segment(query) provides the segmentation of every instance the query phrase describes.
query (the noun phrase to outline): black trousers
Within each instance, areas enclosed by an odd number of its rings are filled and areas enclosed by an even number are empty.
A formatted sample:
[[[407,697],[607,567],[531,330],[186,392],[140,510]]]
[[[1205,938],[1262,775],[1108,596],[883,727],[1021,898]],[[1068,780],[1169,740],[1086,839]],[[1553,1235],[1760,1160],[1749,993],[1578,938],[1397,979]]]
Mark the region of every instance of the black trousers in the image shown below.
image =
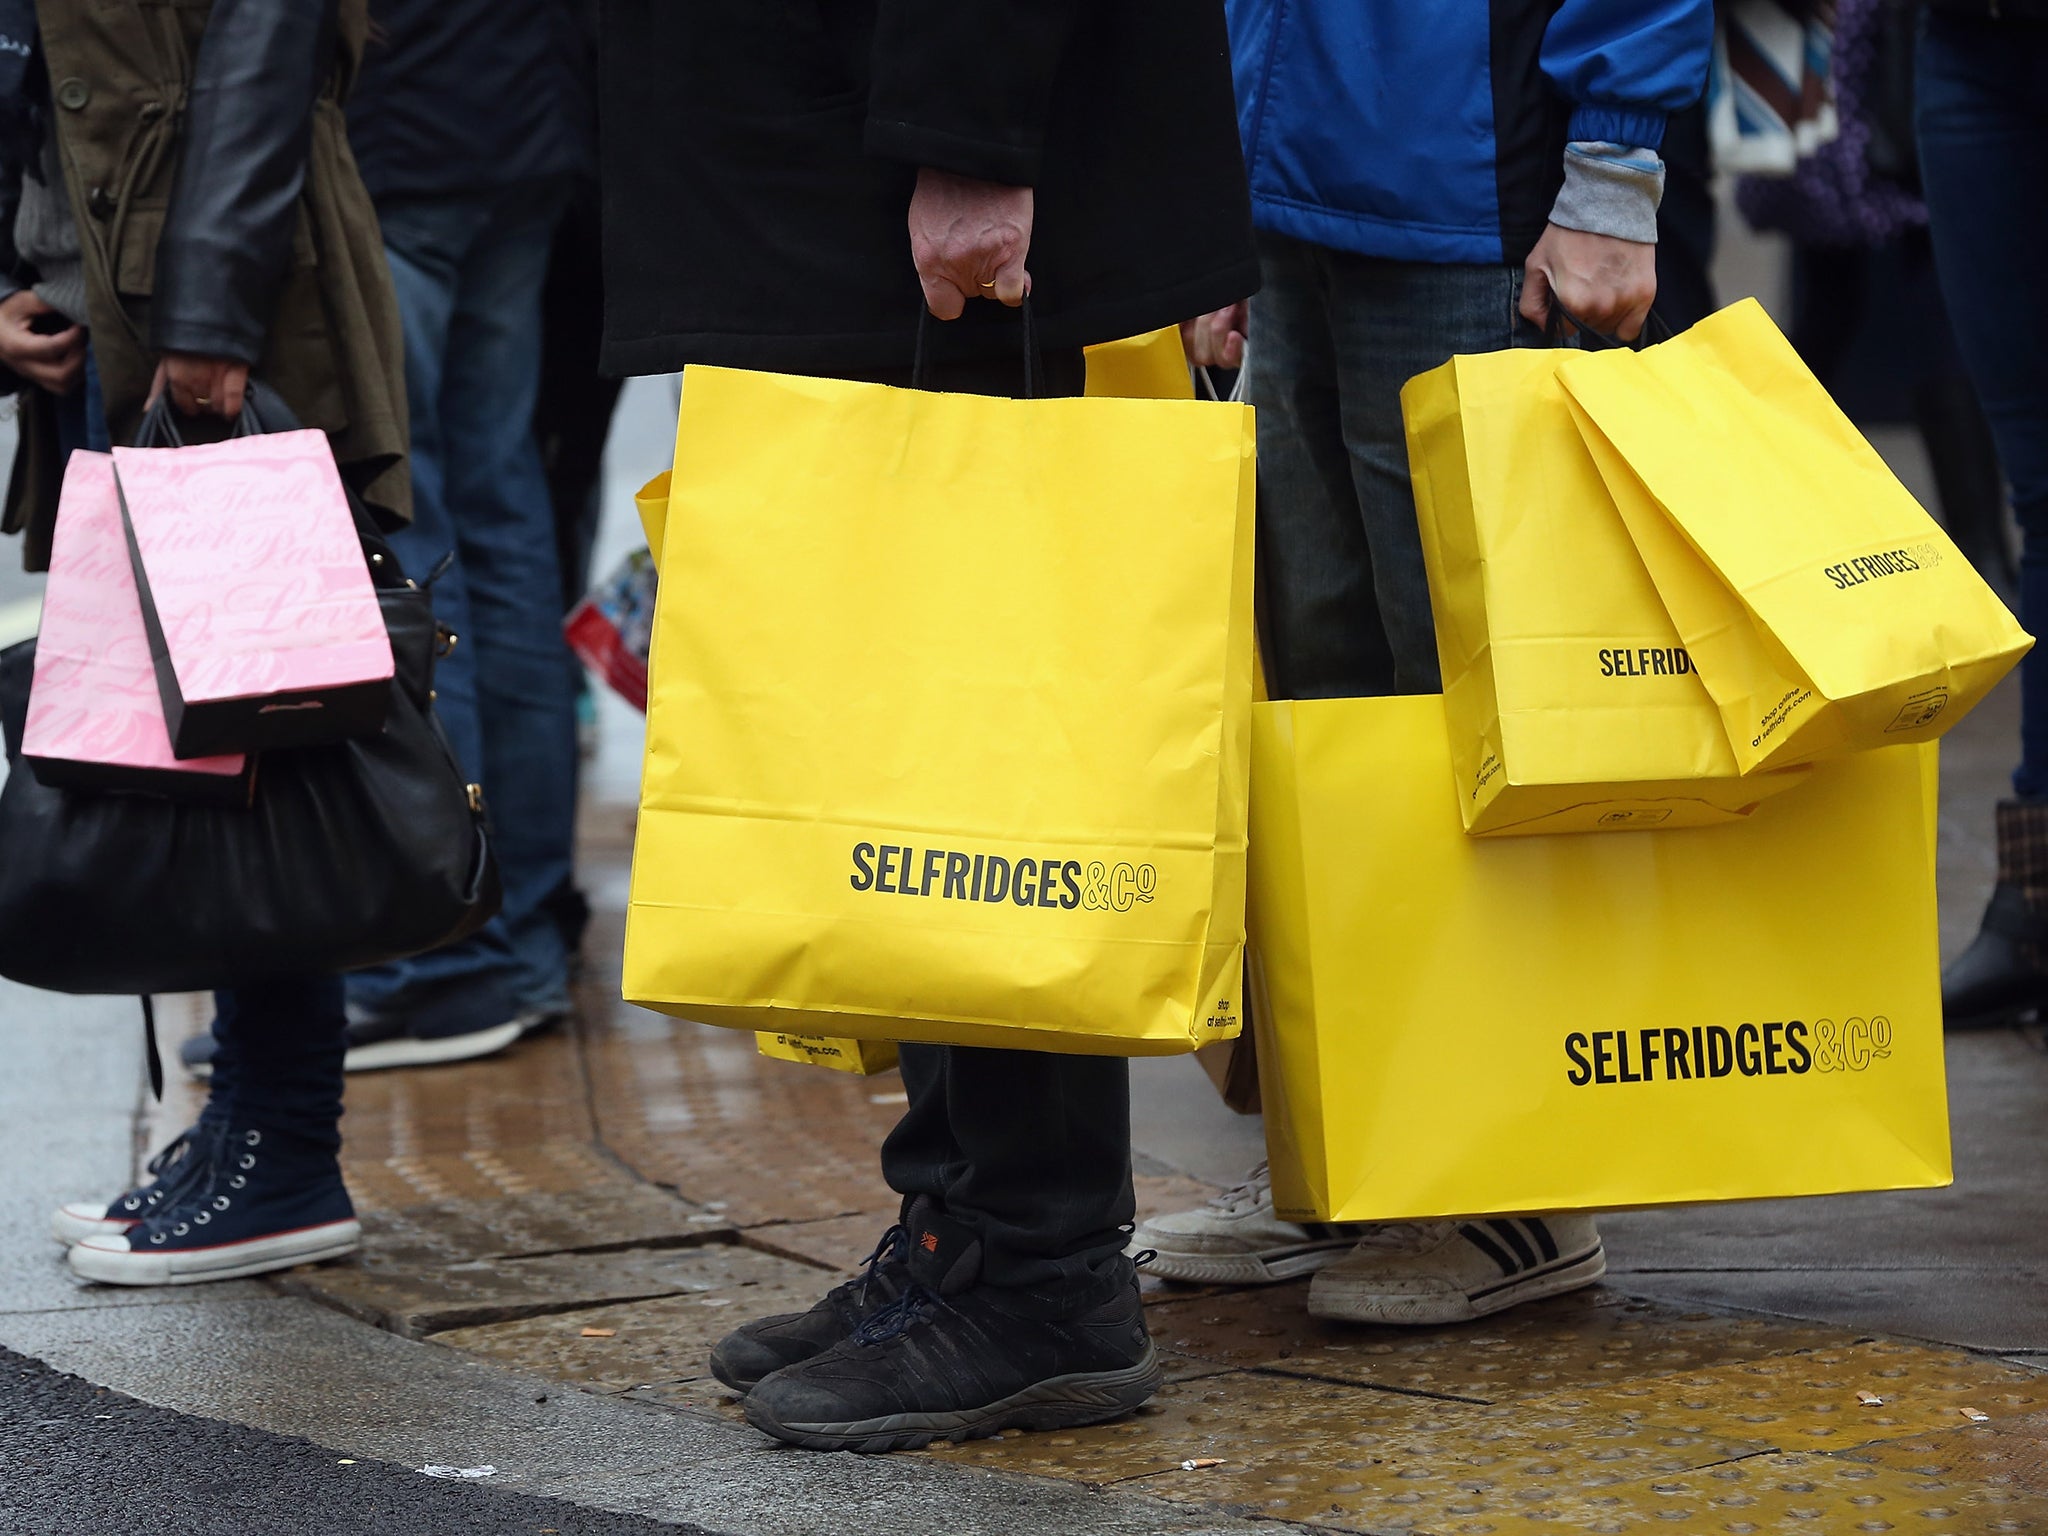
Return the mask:
[[[1131,1160],[1129,1074],[1127,1059],[960,1047],[904,1045],[899,1055],[909,1106],[881,1149],[884,1176],[906,1203],[927,1196],[979,1236],[983,1245],[983,1279],[991,1285],[1047,1290],[1085,1289],[1112,1271],[1135,1215]],[[1024,393],[1023,353],[998,359],[951,360],[935,345],[925,387],[950,392],[1012,397]],[[1041,352],[1035,369],[1039,396],[1078,396],[1085,382],[1081,352]],[[908,386],[908,369],[866,374],[869,381]],[[935,342],[947,340],[935,322]]]

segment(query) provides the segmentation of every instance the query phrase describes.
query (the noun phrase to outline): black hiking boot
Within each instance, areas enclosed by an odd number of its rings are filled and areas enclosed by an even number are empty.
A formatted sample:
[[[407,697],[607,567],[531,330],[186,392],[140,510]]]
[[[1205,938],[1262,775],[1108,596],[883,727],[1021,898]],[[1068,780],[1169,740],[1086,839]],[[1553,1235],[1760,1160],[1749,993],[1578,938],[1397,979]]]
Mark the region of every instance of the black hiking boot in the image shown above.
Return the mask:
[[[1968,948],[1944,970],[1942,981],[1945,1026],[1952,1030],[2008,1025],[2048,1004],[2048,806],[2005,801],[1997,807],[1998,881],[1979,932]]]
[[[889,1229],[864,1265],[862,1274],[838,1285],[806,1313],[772,1315],[743,1325],[720,1341],[710,1356],[711,1371],[719,1381],[743,1395],[771,1373],[813,1357],[851,1336],[864,1318],[897,1299],[908,1283],[906,1264],[909,1243],[901,1225]]]
[[[1113,1274],[1075,1294],[981,1285],[979,1241],[921,1200],[909,1212],[910,1254],[901,1295],[860,1322],[849,1338],[763,1379],[743,1402],[748,1421],[777,1439],[809,1449],[871,1453],[923,1447],[936,1439],[962,1441],[1013,1429],[1057,1429],[1104,1422],[1131,1412],[1156,1393],[1164,1376],[1145,1324],[1134,1268],[1119,1254]]]

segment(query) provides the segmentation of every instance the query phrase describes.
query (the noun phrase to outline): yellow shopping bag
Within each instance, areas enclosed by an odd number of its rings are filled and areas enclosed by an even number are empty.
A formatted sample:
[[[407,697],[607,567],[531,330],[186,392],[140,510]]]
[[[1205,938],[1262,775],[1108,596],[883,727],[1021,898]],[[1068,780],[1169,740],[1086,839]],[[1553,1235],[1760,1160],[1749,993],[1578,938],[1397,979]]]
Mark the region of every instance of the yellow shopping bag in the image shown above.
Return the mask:
[[[1258,965],[1252,998],[1276,1203],[1289,1219],[1360,1220],[1579,1209],[1940,1185],[1950,1181],[1933,876],[1936,748],[1872,752],[1817,767],[1797,793],[1772,799],[1741,823],[1622,837],[1467,838],[1446,784],[1450,753],[1439,699],[1424,697],[1274,703],[1255,707],[1251,922]]]
[[[1559,350],[1519,349],[1455,359],[1410,381],[1401,392],[1412,474],[1439,649],[1455,779],[1465,828],[1474,834],[1622,830],[1705,825],[1736,819],[1796,780],[1784,774],[1743,779],[1718,715],[1578,432],[1557,377]]]
[[[1183,1052],[1238,1030],[1250,693],[1253,433],[1249,411],[1207,403],[1096,399],[1012,401],[696,367],[685,377],[652,652],[648,743],[626,936],[626,998],[685,1018],[774,1032],[1120,1054]]]
[[[667,517],[671,472],[665,471],[646,484],[635,494],[635,502],[650,552],[659,568],[663,550],[663,538]]]
[[[1094,397],[1189,400],[1196,396],[1178,325],[1136,337],[1092,346],[1086,349],[1086,395]]]
[[[758,1053],[762,1056],[810,1065],[861,1076],[874,1076],[895,1069],[898,1061],[896,1046],[890,1042],[780,1033],[758,1032],[756,1036]]]
[[[1579,425],[1699,673],[1721,710],[1729,740],[1744,771],[1804,762],[1863,748],[1930,740],[1945,732],[2017,662],[2033,641],[1842,413],[1754,300],[1743,300],[1656,348],[1571,355],[1559,368]]]

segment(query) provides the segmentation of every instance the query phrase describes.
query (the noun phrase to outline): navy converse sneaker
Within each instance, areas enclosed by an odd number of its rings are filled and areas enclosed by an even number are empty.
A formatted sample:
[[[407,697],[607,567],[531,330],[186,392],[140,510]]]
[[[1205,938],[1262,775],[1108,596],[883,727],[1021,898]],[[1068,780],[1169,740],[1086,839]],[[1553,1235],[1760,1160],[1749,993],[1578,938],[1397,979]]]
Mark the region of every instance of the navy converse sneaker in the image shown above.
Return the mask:
[[[710,1356],[711,1371],[718,1380],[743,1395],[772,1372],[812,1357],[852,1336],[865,1318],[898,1298],[909,1282],[907,1269],[908,1241],[902,1226],[891,1226],[866,1262],[862,1274],[837,1286],[806,1313],[773,1315],[747,1323],[720,1341]]]
[[[346,1255],[360,1246],[360,1228],[332,1153],[295,1146],[293,1138],[252,1127],[224,1126],[192,1178],[125,1232],[87,1236],[69,1249],[69,1263],[78,1277],[103,1283],[138,1286],[183,1284],[253,1275]]]
[[[154,1156],[146,1166],[146,1181],[110,1202],[81,1201],[64,1204],[53,1216],[52,1227],[55,1238],[68,1247],[90,1237],[123,1234],[147,1216],[174,1200],[186,1185],[203,1174],[213,1154],[213,1144],[221,1132],[218,1124],[204,1117]]]
[[[907,1215],[911,1244],[905,1287],[895,1301],[863,1319],[849,1338],[764,1378],[743,1400],[748,1421],[774,1438],[806,1448],[871,1453],[920,1448],[937,1439],[960,1441],[1008,1430],[1066,1428],[1103,1422],[1132,1412],[1157,1392],[1164,1375],[1145,1323],[1134,1267],[1119,1254],[1111,1274],[1077,1292],[1051,1292],[980,1284],[980,1242],[920,1200]]]

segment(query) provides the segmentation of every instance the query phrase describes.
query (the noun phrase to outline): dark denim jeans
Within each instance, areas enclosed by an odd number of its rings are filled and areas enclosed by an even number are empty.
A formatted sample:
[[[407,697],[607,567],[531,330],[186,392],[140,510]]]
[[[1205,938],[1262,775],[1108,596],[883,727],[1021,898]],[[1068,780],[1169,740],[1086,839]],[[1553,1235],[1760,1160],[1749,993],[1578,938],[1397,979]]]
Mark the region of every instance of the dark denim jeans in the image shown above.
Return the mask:
[[[1270,686],[1277,697],[1351,697],[1434,692],[1442,685],[1413,494],[1399,396],[1407,380],[1457,355],[1542,343],[1542,333],[1517,317],[1522,273],[1507,266],[1438,265],[1369,259],[1264,232],[1259,235],[1263,285],[1252,304],[1247,397],[1258,413],[1259,507],[1262,619]]]
[[[1938,274],[1959,347],[1992,428],[2024,535],[2019,619],[2031,634],[2048,627],[2048,25],[1987,20],[1930,11],[1926,16],[1918,53],[1917,126]],[[2022,664],[2022,752],[2013,787],[2022,799],[2048,799],[2048,661],[2037,648]]]
[[[286,981],[218,992],[212,1031],[216,1046],[209,1097],[202,1119],[232,1122],[238,1128],[256,1127],[280,1139],[301,1159],[318,1164],[334,1160],[340,1151],[346,1029],[343,982],[337,977]]]
[[[505,892],[502,914],[477,935],[447,949],[349,978],[351,1012],[403,1019],[422,1036],[468,1033],[527,1015],[560,1011],[568,1006],[568,944],[556,914],[571,887],[577,755],[574,703],[579,673],[561,633],[562,588],[551,500],[532,427],[540,371],[541,301],[554,228],[567,188],[531,185],[465,197],[389,200],[378,209],[404,328],[416,520],[392,541],[408,573],[422,580],[451,552],[455,560],[434,586],[435,614],[460,638],[437,670],[438,712],[466,769],[485,789]]]

